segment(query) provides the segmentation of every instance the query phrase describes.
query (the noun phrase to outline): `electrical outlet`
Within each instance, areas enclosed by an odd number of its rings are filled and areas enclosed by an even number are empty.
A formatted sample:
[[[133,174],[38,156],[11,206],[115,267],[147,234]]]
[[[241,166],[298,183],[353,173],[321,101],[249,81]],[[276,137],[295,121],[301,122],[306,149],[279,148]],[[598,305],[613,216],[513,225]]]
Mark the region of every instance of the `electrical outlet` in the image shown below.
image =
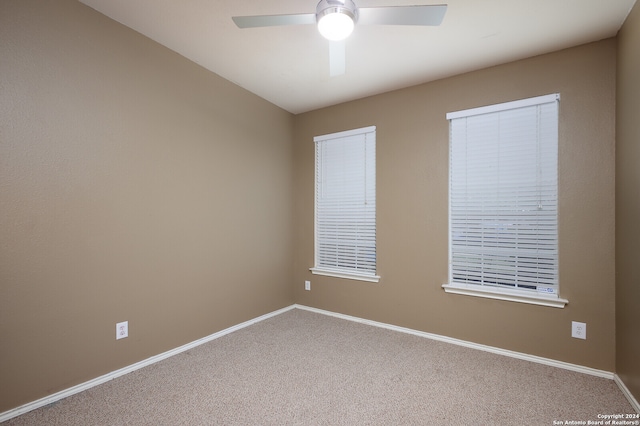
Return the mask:
[[[305,290],[310,291],[310,285],[311,285],[310,281],[305,281]]]
[[[572,321],[572,334],[571,334],[573,338],[584,339],[586,339],[586,323]]]
[[[128,321],[124,321],[126,322],[121,322],[116,324],[116,340],[128,337]]]

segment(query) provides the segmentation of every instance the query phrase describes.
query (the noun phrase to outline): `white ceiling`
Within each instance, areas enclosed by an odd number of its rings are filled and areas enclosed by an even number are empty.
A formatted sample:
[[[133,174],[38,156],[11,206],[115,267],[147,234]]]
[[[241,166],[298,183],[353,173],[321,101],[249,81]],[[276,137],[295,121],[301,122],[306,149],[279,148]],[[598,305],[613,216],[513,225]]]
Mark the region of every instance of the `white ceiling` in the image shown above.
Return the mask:
[[[231,16],[306,13],[315,13],[316,0],[79,0],[117,21],[137,31],[221,76],[292,113],[300,113],[335,104],[573,46],[614,36],[620,28],[636,0],[448,0],[431,2],[423,0],[354,0],[359,7],[395,6],[414,4],[449,4],[441,27],[387,26],[357,26],[346,45],[346,74],[334,77],[329,76],[329,43],[319,35],[315,25],[238,29],[231,20]]]

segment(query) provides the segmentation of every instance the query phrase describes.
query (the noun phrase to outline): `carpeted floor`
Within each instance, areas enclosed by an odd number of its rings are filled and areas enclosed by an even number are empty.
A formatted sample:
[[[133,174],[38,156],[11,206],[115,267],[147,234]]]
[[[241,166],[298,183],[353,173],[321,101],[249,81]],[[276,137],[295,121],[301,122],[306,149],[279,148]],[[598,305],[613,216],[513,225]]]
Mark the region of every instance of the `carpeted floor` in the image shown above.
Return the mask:
[[[615,383],[610,380],[427,339],[298,309],[294,309],[60,401],[9,420],[6,425],[354,425],[553,425],[555,421],[597,421],[599,414],[636,413]]]

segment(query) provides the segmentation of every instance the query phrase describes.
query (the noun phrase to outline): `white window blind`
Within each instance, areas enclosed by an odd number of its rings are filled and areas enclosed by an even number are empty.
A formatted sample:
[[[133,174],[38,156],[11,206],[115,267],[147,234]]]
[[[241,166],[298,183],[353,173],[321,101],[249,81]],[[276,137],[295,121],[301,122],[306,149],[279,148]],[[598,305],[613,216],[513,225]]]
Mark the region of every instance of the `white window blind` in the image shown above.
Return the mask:
[[[534,292],[551,296],[558,294],[557,164],[558,140],[558,95],[554,94],[508,103],[448,114],[450,128],[450,285],[476,286]]]
[[[315,266],[311,272],[350,278],[377,281],[376,270],[376,217],[375,126],[322,136],[314,138],[316,150],[315,225]]]

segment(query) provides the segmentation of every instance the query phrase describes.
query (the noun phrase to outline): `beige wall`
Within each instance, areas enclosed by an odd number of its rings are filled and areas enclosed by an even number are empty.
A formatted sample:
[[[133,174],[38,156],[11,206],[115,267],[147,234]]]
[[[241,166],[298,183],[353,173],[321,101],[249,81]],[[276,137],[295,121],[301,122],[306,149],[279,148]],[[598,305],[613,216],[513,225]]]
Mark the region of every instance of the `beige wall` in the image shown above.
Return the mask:
[[[615,371],[614,246],[614,156],[616,39],[603,41],[425,84],[296,116],[294,158],[296,239],[295,244],[294,284],[296,301],[301,304],[497,347],[610,371]],[[560,92],[559,162],[560,294],[570,302],[564,309],[448,294],[440,286],[447,281],[448,171],[448,123],[444,116],[447,112],[556,92]],[[313,266],[314,136],[369,125],[377,125],[377,181],[378,267],[382,280],[377,284],[312,275],[308,268]],[[586,322],[588,339],[581,340],[570,337],[571,320]],[[304,280],[311,280],[311,291],[304,291]]]
[[[616,152],[616,270],[617,274],[616,293],[616,361],[617,373],[638,401],[640,400],[640,161],[640,54],[640,3],[636,3],[618,36],[618,48]]]
[[[72,386],[258,316],[292,304],[291,270],[292,244],[292,142],[293,116],[75,1],[2,0],[0,10],[0,412]],[[115,341],[115,322],[129,320],[130,337]]]

